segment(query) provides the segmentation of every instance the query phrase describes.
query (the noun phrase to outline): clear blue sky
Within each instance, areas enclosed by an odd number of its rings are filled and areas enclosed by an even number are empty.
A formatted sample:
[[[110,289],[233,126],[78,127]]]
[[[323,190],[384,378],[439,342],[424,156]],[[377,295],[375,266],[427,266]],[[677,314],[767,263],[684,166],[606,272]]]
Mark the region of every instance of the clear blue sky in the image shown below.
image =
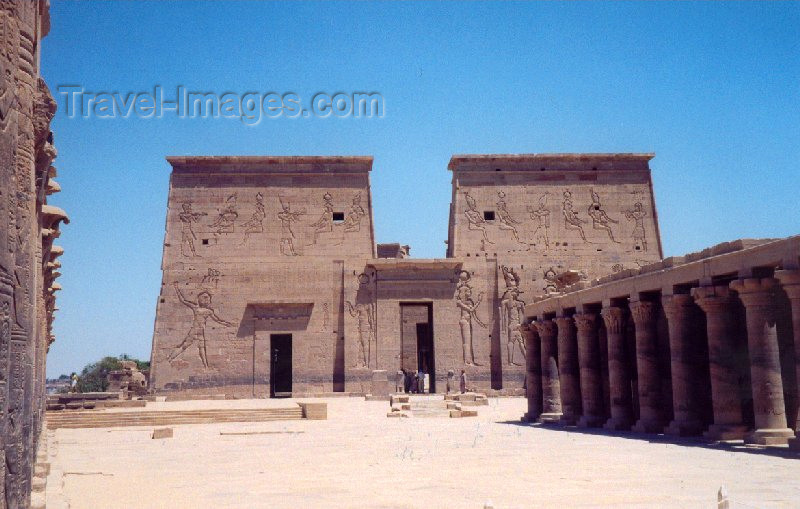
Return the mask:
[[[165,155],[272,154],[365,154],[375,156],[372,184],[377,241],[409,243],[416,257],[444,257],[450,189],[449,157],[455,153],[596,152],[656,152],[652,167],[665,255],[676,255],[740,237],[785,236],[800,233],[798,202],[800,162],[800,3],[452,3],[438,3],[82,2],[52,1],[52,31],[43,43],[42,69],[60,107],[53,124],[59,156],[56,163],[63,192],[51,199],[72,217],[58,242],[65,247],[54,344],[48,357],[48,376],[65,374],[105,355],[127,354],[149,358],[160,271],[169,170]],[[297,118],[267,119],[254,128],[232,119],[98,119],[66,118],[64,97],[55,93],[58,85],[80,85],[91,92],[146,92],[161,84],[172,97],[179,85],[208,92],[294,92],[308,100],[315,92],[376,91],[385,97],[386,115],[382,119]]]

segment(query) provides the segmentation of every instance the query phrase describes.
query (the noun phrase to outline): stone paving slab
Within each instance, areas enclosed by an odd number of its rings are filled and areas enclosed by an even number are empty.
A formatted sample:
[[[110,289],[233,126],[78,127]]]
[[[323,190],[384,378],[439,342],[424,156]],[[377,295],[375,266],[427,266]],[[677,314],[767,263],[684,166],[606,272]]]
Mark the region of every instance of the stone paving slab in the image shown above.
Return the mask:
[[[527,408],[524,398],[494,398],[472,419],[386,419],[386,403],[332,397],[328,402],[328,420],[175,426],[172,440],[151,440],[152,428],[122,429],[57,430],[51,437],[52,467],[47,486],[47,507],[95,508],[100,507],[174,508],[191,507],[347,508],[366,507],[395,508],[483,508],[488,501],[496,508],[551,507],[715,507],[717,489],[725,484],[735,507],[796,507],[800,496],[799,460],[782,450],[772,454],[706,447],[688,441],[679,445],[652,439],[577,432],[519,424],[519,418]],[[198,407],[218,408],[221,401],[191,402]]]

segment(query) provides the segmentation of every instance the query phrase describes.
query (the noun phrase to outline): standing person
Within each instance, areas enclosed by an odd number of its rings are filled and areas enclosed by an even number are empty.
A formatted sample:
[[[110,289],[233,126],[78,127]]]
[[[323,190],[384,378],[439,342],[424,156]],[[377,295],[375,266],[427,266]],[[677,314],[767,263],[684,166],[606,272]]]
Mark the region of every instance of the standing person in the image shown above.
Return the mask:
[[[446,390],[446,394],[448,394],[453,390],[452,383],[454,379],[454,371],[452,370],[448,370],[447,375]]]
[[[460,381],[460,391],[462,394],[466,392],[467,382],[467,377],[464,369],[461,370]]]
[[[70,390],[71,393],[76,393],[77,391],[78,378],[77,374],[74,371],[71,375]]]
[[[425,375],[423,370],[418,370],[417,376],[418,380],[418,390],[420,394],[424,394],[425,392]]]
[[[404,388],[406,393],[410,393],[411,391],[411,377],[409,373],[404,369],[403,368],[404,378]]]
[[[405,374],[402,369],[396,372],[396,380],[395,393],[403,393],[405,384]]]

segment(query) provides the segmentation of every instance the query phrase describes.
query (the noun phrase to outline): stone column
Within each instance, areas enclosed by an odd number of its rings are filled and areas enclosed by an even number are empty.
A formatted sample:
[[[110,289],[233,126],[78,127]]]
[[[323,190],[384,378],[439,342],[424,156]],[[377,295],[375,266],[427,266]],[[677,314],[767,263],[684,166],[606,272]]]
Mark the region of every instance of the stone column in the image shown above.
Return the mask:
[[[562,424],[575,425],[581,415],[581,398],[580,375],[578,359],[578,350],[575,323],[571,317],[560,317],[555,319],[558,329],[558,359],[560,387],[562,406]]]
[[[642,433],[663,432],[664,422],[662,410],[662,397],[660,381],[657,332],[656,325],[658,310],[658,306],[655,302],[641,301],[630,302],[630,308],[635,327],[637,371],[638,375],[638,397],[640,418],[631,430]]]
[[[526,394],[528,409],[522,420],[526,422],[535,422],[542,413],[542,384],[541,353],[540,340],[536,328],[531,324],[521,324],[520,329],[525,341],[526,351]]]
[[[789,438],[794,438],[794,432],[787,425],[776,324],[775,293],[778,281],[773,278],[750,278],[731,282],[730,287],[737,292],[746,309],[747,332],[756,430],[747,437],[746,441],[765,445],[786,444]]]
[[[666,434],[681,436],[699,435],[703,429],[703,424],[701,419],[699,399],[697,392],[701,384],[701,367],[697,362],[697,348],[694,344],[694,325],[699,314],[691,296],[687,294],[662,295],[662,305],[666,315],[669,332],[669,338],[672,380],[672,394],[674,417],[665,430]]]
[[[633,415],[630,376],[627,364],[625,345],[625,312],[622,308],[610,306],[612,307],[604,307],[601,313],[606,328],[608,345],[609,381],[609,388],[611,416],[604,425],[604,429],[615,430],[627,430],[631,427]]]
[[[551,320],[542,320],[534,322],[541,341],[541,357],[543,402],[542,413],[539,418],[540,422],[547,423],[558,422],[562,415],[562,408],[560,392],[559,370],[557,359],[557,337],[556,324]]]
[[[580,372],[580,380],[583,414],[578,422],[579,427],[601,427],[605,420],[604,415],[603,394],[598,331],[597,315],[592,313],[580,313],[573,316],[577,330],[578,357]]]
[[[795,353],[795,362],[798,386],[798,393],[800,396],[800,270],[780,270],[775,272],[775,277],[780,281],[783,288],[790,300]],[[800,432],[800,411],[794,422],[788,422],[789,427],[794,427],[796,435]],[[800,438],[789,439],[789,444],[792,449],[800,449]]]
[[[738,333],[732,310],[732,297],[727,286],[720,285],[692,288],[691,295],[706,315],[714,423],[703,435],[714,440],[736,440],[744,438],[748,428],[743,424],[741,400],[739,394],[738,372],[733,350]]]

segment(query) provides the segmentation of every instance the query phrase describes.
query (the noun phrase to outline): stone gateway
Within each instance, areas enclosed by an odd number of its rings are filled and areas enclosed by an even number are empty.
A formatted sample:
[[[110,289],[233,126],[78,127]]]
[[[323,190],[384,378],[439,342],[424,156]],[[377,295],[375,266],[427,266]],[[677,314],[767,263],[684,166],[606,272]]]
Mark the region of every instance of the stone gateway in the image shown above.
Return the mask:
[[[372,157],[168,157],[172,166],[162,267],[163,277],[153,338],[151,386],[158,392],[239,397],[324,394],[333,392],[372,393],[374,371],[428,373],[430,392],[445,392],[448,372],[465,372],[472,388],[522,395],[525,375],[526,342],[519,328],[524,316],[524,306],[538,296],[550,294],[569,283],[636,268],[662,259],[649,165],[652,154],[537,154],[529,155],[453,155],[448,168],[453,174],[446,257],[439,259],[408,259],[408,245],[375,243],[370,182]]]

